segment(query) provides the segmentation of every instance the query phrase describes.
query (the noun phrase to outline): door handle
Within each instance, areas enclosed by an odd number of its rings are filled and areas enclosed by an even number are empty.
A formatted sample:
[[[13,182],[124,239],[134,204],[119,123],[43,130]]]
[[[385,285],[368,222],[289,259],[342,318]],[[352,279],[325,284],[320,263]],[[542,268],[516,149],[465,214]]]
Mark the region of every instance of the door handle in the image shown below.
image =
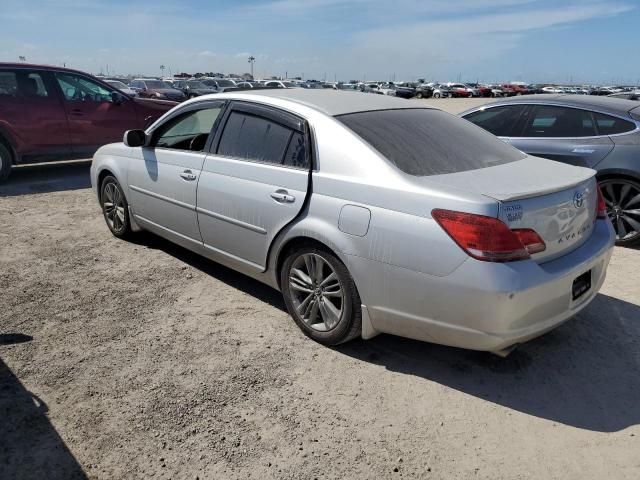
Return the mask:
[[[195,175],[191,170],[184,170],[183,172],[179,174],[184,180],[191,181],[195,180],[197,177],[196,173]]]
[[[292,203],[295,201],[295,197],[289,194],[288,191],[283,189],[280,189],[270,194],[271,198],[280,203]]]

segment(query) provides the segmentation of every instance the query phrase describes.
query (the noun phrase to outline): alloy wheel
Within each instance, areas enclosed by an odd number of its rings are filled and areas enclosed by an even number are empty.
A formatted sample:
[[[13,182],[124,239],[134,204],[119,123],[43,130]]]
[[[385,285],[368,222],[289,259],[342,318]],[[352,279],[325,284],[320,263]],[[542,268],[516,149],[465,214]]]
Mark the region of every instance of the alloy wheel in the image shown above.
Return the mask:
[[[606,206],[608,216],[612,223],[617,235],[617,240],[627,242],[636,240],[640,235],[640,185],[634,182],[618,179],[601,181],[600,185]]]
[[[304,253],[295,259],[290,269],[288,278],[290,297],[296,313],[305,324],[316,331],[329,331],[336,327],[342,318],[345,305],[345,290],[334,268],[320,255],[316,253]]]
[[[125,218],[125,209],[124,198],[117,185],[113,182],[109,182],[104,186],[103,195],[103,209],[105,217],[110,228],[117,233],[121,233],[126,229]]]

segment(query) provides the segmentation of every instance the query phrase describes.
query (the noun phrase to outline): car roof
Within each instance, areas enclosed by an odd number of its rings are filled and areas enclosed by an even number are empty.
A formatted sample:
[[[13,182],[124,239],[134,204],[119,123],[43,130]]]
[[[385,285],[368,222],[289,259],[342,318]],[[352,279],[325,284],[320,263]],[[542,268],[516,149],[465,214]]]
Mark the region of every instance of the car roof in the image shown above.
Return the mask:
[[[538,104],[550,104],[570,106],[591,109],[611,114],[624,115],[638,107],[637,101],[599,96],[556,94],[542,94],[540,95],[511,97],[487,104],[479,108],[486,107],[490,105],[515,103]]]
[[[222,94],[227,98],[233,98],[249,100],[253,99],[257,100],[261,98],[280,99],[306,106],[331,116],[368,111],[398,109],[433,108],[413,101],[390,96],[348,91],[328,89],[310,89],[297,88],[293,89],[280,89],[236,92],[228,94]],[[216,96],[220,99],[220,93]]]

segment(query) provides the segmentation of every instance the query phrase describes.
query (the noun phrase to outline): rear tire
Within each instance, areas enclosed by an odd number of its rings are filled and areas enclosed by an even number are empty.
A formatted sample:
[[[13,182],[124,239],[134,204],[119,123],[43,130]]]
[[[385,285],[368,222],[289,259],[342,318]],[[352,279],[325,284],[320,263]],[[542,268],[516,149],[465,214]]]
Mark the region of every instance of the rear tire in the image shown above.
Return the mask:
[[[100,191],[100,201],[105,221],[109,229],[113,235],[119,238],[124,239],[131,238],[132,232],[130,222],[128,203],[121,187],[115,177],[108,175],[103,179]]]
[[[417,92],[419,93],[415,93],[417,94],[415,95],[417,99],[422,99],[423,97],[423,96],[422,92]]]
[[[334,345],[344,343],[361,335],[362,315],[360,298],[354,282],[345,265],[329,250],[313,245],[293,249],[287,253],[280,272],[281,287],[285,303],[290,314],[303,333],[321,344]]]
[[[636,181],[626,178],[607,178],[599,183],[605,202],[608,216],[611,221],[616,233],[616,245],[627,247],[640,244],[640,183]]]
[[[10,151],[4,143],[0,139],[0,183],[4,182],[9,176],[11,172],[12,166],[12,155]]]
[[[437,92],[436,91],[433,95],[433,98],[437,98],[437,99],[441,98],[441,93]]]

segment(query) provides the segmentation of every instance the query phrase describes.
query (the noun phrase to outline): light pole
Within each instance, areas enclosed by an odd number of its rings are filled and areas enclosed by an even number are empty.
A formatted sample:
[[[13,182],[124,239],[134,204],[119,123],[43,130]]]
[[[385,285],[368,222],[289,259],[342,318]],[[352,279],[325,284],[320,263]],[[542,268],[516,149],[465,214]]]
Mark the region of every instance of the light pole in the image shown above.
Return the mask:
[[[253,81],[254,78],[254,67],[255,57],[251,55],[251,56],[248,57],[248,63],[250,63],[251,75]]]
[[[166,67],[164,66],[166,65],[160,65],[161,76],[164,77],[164,71]]]

